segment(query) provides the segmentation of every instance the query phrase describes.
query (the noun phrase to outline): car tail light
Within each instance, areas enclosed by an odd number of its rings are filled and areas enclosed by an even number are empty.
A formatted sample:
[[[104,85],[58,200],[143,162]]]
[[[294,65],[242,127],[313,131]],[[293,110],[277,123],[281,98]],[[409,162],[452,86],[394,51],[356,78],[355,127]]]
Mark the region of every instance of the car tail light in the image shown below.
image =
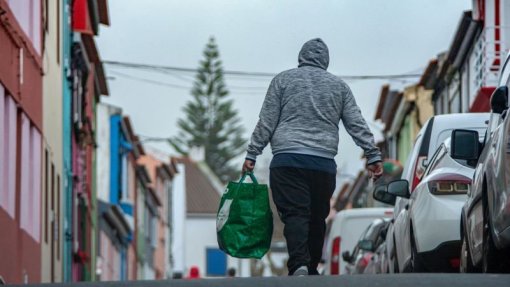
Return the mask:
[[[359,262],[359,266],[362,268],[366,268],[366,267],[370,261],[373,255],[374,254],[367,253],[369,254],[366,254],[361,258]]]
[[[429,180],[428,185],[429,191],[434,194],[460,194],[467,193],[470,187],[471,183],[471,179],[462,175],[456,174],[440,174],[433,177]]]
[[[460,259],[458,258],[453,258],[449,260],[450,265],[451,267],[456,269],[460,267]]]
[[[330,270],[330,274],[332,275],[336,275],[340,274],[340,253],[341,249],[340,247],[341,241],[341,237],[335,237],[333,241],[332,246],[331,259]]]
[[[412,181],[411,193],[413,192],[416,187],[420,182],[425,170],[425,168],[424,163],[427,158],[426,156],[421,156],[417,158],[414,169],[413,182]]]

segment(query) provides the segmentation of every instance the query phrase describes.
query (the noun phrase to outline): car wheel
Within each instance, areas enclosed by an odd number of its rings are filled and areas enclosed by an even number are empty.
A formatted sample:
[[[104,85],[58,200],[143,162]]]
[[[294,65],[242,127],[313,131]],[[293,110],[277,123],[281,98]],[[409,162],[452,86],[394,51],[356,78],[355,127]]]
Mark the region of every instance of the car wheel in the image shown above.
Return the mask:
[[[426,271],[425,267],[421,260],[420,259],[414,243],[414,240],[411,241],[413,241],[411,247],[412,251],[411,262],[411,272],[416,273],[422,273]]]
[[[481,271],[480,268],[475,267],[472,263],[472,260],[469,247],[468,248],[467,236],[463,236],[463,240],[462,243],[460,261],[461,259],[460,266],[460,272],[463,273],[477,273]]]
[[[493,241],[491,229],[489,209],[486,202],[484,205],[484,216],[483,221],[484,219],[483,240],[483,250],[482,269],[484,273],[498,273],[501,265],[500,259]]]
[[[393,252],[393,256],[394,260],[393,261],[393,273],[400,273],[398,261],[398,258],[396,248],[395,241],[396,243],[395,236],[393,236],[393,247],[394,245]]]
[[[423,263],[420,259],[417,250],[415,242],[413,229],[411,225],[411,232],[410,236],[411,244],[411,268],[410,272],[417,273],[427,272],[426,271],[426,269]]]

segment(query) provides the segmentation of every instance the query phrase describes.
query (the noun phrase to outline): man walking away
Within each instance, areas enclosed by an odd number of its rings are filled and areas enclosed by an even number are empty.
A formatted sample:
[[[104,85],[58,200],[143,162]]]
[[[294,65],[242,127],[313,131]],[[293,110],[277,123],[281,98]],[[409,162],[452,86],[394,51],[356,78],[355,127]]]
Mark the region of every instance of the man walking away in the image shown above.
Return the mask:
[[[261,154],[266,145],[271,142],[273,157],[270,167],[270,184],[274,201],[284,225],[284,235],[286,239],[289,256],[288,265],[289,275],[316,275],[321,256],[326,227],[325,221],[330,209],[329,202],[336,185],[336,165],[334,158],[337,153],[339,138],[338,130],[340,120],[357,145],[363,149],[366,157],[369,174],[374,180],[380,177],[382,173],[381,155],[374,143],[373,135],[367,125],[348,85],[339,78],[326,71],[329,64],[329,53],[326,44],[320,39],[313,39],[304,44],[299,54],[299,67],[281,73],[274,77],[269,87],[259,116],[259,120],[252,135],[243,167],[243,172],[252,171],[255,165],[256,157]]]

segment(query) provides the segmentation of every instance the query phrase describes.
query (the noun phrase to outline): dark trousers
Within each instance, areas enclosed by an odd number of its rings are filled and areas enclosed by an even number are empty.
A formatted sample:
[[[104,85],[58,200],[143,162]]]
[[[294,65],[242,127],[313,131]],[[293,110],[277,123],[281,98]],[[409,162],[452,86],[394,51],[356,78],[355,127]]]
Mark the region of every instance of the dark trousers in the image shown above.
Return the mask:
[[[293,274],[295,270],[301,266],[307,266],[310,274],[318,274],[317,267],[321,259],[326,227],[325,220],[329,213],[330,209],[330,199],[334,191],[336,183],[336,179],[335,175],[330,173],[300,168],[286,167],[278,167],[270,169],[270,186],[272,191],[273,199],[281,219],[284,224],[284,235],[286,239],[289,258],[287,265],[289,270],[289,274]]]

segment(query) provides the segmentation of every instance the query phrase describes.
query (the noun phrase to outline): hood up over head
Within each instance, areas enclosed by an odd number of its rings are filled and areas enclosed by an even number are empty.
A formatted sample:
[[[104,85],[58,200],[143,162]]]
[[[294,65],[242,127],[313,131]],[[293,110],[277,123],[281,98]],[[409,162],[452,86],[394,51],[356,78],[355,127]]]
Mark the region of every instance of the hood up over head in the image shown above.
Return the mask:
[[[299,54],[298,62],[299,62],[298,67],[307,66],[311,66],[318,67],[322,69],[327,70],[329,63],[329,51],[327,46],[320,38],[316,38],[308,41],[304,44]]]

